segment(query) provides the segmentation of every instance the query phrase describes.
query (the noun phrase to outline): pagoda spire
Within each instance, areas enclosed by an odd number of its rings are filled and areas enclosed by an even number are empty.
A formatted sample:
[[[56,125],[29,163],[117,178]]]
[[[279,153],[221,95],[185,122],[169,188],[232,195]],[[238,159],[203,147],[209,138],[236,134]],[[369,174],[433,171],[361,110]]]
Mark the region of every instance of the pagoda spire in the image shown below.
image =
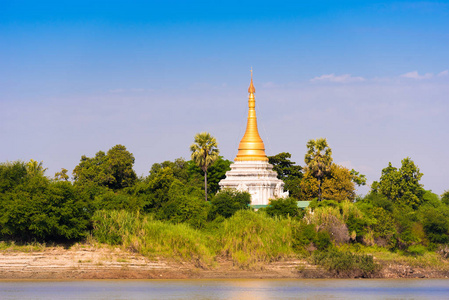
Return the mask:
[[[251,67],[251,80],[250,85],[248,89],[248,93],[253,94],[255,93],[255,88],[253,84],[253,71]]]
[[[238,152],[235,161],[263,161],[267,162],[268,159],[265,153],[265,149],[264,144],[258,132],[257,123],[256,113],[255,108],[255,88],[253,82],[253,73],[251,68],[251,80],[250,85],[248,89],[249,97],[248,101],[249,109],[248,114],[246,131],[239,145]]]

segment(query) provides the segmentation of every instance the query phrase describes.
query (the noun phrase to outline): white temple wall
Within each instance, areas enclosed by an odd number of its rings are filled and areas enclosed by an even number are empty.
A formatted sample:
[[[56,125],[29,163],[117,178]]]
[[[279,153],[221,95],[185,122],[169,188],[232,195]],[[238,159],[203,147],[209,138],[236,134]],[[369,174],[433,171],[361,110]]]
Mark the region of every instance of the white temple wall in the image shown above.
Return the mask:
[[[220,181],[219,185],[221,189],[226,188],[231,188],[243,191],[248,191],[251,195],[251,205],[268,205],[269,199],[278,198],[284,198],[288,196],[288,192],[283,192],[284,182],[277,178],[277,173],[272,170],[273,166],[267,162],[261,161],[238,161],[231,165],[231,170],[226,173],[226,178]]]

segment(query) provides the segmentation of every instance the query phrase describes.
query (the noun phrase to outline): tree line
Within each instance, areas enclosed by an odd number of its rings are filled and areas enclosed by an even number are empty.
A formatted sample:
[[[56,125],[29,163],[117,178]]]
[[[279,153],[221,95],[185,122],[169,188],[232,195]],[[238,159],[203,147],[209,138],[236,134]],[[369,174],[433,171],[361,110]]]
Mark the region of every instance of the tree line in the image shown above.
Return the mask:
[[[2,240],[29,241],[65,241],[82,239],[99,225],[98,215],[114,215],[106,212],[124,211],[171,224],[183,224],[197,230],[212,230],[241,210],[251,210],[249,193],[232,190],[219,191],[219,182],[230,168],[231,162],[220,156],[216,141],[209,133],[201,133],[196,135],[191,147],[192,155],[190,161],[180,158],[153,164],[147,176],[138,177],[133,169],[135,158],[123,145],[116,145],[106,152],[100,151],[93,157],[81,156],[80,162],[72,172],[73,180],[69,180],[68,170],[63,169],[52,178],[45,176],[46,170],[42,163],[32,160],[27,163],[19,161],[0,163],[0,236]],[[331,244],[349,243],[370,246],[376,245],[395,251],[423,252],[449,243],[449,191],[440,196],[424,189],[420,181],[423,174],[410,158],[403,159],[400,168],[395,167],[390,163],[383,169],[379,180],[373,183],[367,196],[356,196],[355,186],[367,184],[365,176],[354,170],[350,170],[333,162],[331,149],[324,138],[308,141],[303,167],[291,161],[291,153],[284,152],[269,157],[269,161],[285,184],[285,190],[291,191],[288,199],[272,199],[269,206],[256,212],[274,220],[289,219],[296,220],[297,235],[297,249],[325,249]],[[297,200],[312,201],[307,211],[297,207]]]

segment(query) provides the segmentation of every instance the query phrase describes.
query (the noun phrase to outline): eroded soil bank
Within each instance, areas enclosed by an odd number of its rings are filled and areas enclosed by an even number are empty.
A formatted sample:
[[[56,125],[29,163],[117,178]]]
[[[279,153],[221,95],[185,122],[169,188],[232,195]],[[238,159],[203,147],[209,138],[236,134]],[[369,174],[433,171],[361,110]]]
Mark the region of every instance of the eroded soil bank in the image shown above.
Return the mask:
[[[199,268],[193,264],[163,260],[158,258],[150,259],[139,254],[128,252],[119,248],[107,247],[99,247],[88,245],[76,245],[68,249],[61,247],[46,247],[37,251],[33,250],[28,252],[13,250],[0,250],[0,279],[45,279],[60,280],[75,279],[157,279],[218,278],[336,278],[340,277],[345,278],[357,276],[352,274],[341,275],[328,272],[303,260],[292,260],[270,263],[251,270],[243,270],[233,267],[232,262],[226,260],[218,261],[215,266],[207,269]],[[435,270],[428,268],[420,268],[394,263],[385,263],[378,261],[383,265],[382,270],[374,277],[381,278],[449,278],[449,270]]]

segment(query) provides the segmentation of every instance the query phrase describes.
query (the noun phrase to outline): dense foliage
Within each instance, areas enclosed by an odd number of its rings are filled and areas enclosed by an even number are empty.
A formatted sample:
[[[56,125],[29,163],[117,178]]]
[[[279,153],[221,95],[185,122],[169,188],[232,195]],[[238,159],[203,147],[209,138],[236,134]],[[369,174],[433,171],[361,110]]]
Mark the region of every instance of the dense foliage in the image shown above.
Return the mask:
[[[355,254],[346,247],[369,247],[413,257],[425,257],[429,252],[445,254],[449,243],[449,191],[439,196],[424,188],[420,181],[423,175],[411,158],[404,158],[399,169],[390,163],[382,170],[379,181],[373,183],[370,191],[364,198],[355,194],[355,186],[367,183],[364,175],[333,163],[329,146],[320,139],[310,144],[304,168],[291,161],[289,153],[284,152],[268,158],[290,192],[290,197],[283,199],[270,199],[270,205],[256,212],[250,207],[251,197],[250,193],[233,190],[219,190],[219,182],[230,168],[231,162],[218,155],[205,169],[193,160],[187,161],[181,158],[152,165],[147,176],[137,177],[133,170],[134,156],[122,145],[113,146],[108,152],[99,151],[92,159],[83,155],[73,172],[73,181],[68,180],[67,169],[61,169],[53,179],[46,176],[43,163],[31,160],[27,163],[21,161],[0,163],[0,239],[20,242],[43,241],[59,242],[80,239],[92,233],[100,242],[123,246],[149,256],[162,256],[193,260],[198,267],[211,266],[217,257],[227,257],[238,267],[253,268],[259,264],[294,256],[304,257],[338,275],[347,276],[370,277],[378,271],[378,266],[369,254]],[[298,200],[312,201],[307,210],[298,208]],[[210,201],[204,201],[207,191]],[[208,182],[204,186],[206,171]]]
[[[219,216],[226,218],[233,216],[237,211],[242,210],[248,209],[251,202],[251,195],[247,192],[242,192],[235,190],[226,189],[217,193],[214,197],[211,202],[212,207],[211,210],[211,215],[213,219]]]
[[[89,158],[83,155],[80,164],[74,169],[73,174],[76,184],[81,185],[93,183],[107,187],[113,190],[117,190],[131,186],[135,183],[137,177],[132,167],[134,163],[134,155],[127,151],[125,146],[120,145],[116,145],[109,150],[106,155],[103,151],[99,151],[94,158]]]
[[[346,276],[367,278],[372,277],[379,269],[379,265],[375,263],[371,255],[352,253],[348,251],[339,251],[335,249],[330,250],[332,251],[315,252],[312,257],[313,263],[322,265],[337,276],[348,277]]]
[[[335,164],[332,164],[328,172],[325,174],[321,180],[321,195],[322,199],[327,199],[339,201],[349,200],[353,201],[356,197],[354,181],[350,171],[346,168]],[[299,186],[300,188],[299,199],[304,200],[308,200],[318,198],[320,184],[318,179],[308,170],[304,173],[304,177]]]
[[[293,218],[302,217],[304,212],[302,209],[298,208],[296,199],[290,197],[286,197],[288,198],[270,199],[269,206],[265,208],[265,212],[272,217],[276,216],[285,217],[291,217]]]
[[[86,235],[92,210],[89,204],[82,194],[77,193],[76,189],[70,182],[62,181],[52,181],[43,175],[43,169],[39,168],[32,162],[27,165],[22,162],[0,164],[0,233],[3,238],[11,238],[19,241],[40,240],[51,240],[77,239]]]

